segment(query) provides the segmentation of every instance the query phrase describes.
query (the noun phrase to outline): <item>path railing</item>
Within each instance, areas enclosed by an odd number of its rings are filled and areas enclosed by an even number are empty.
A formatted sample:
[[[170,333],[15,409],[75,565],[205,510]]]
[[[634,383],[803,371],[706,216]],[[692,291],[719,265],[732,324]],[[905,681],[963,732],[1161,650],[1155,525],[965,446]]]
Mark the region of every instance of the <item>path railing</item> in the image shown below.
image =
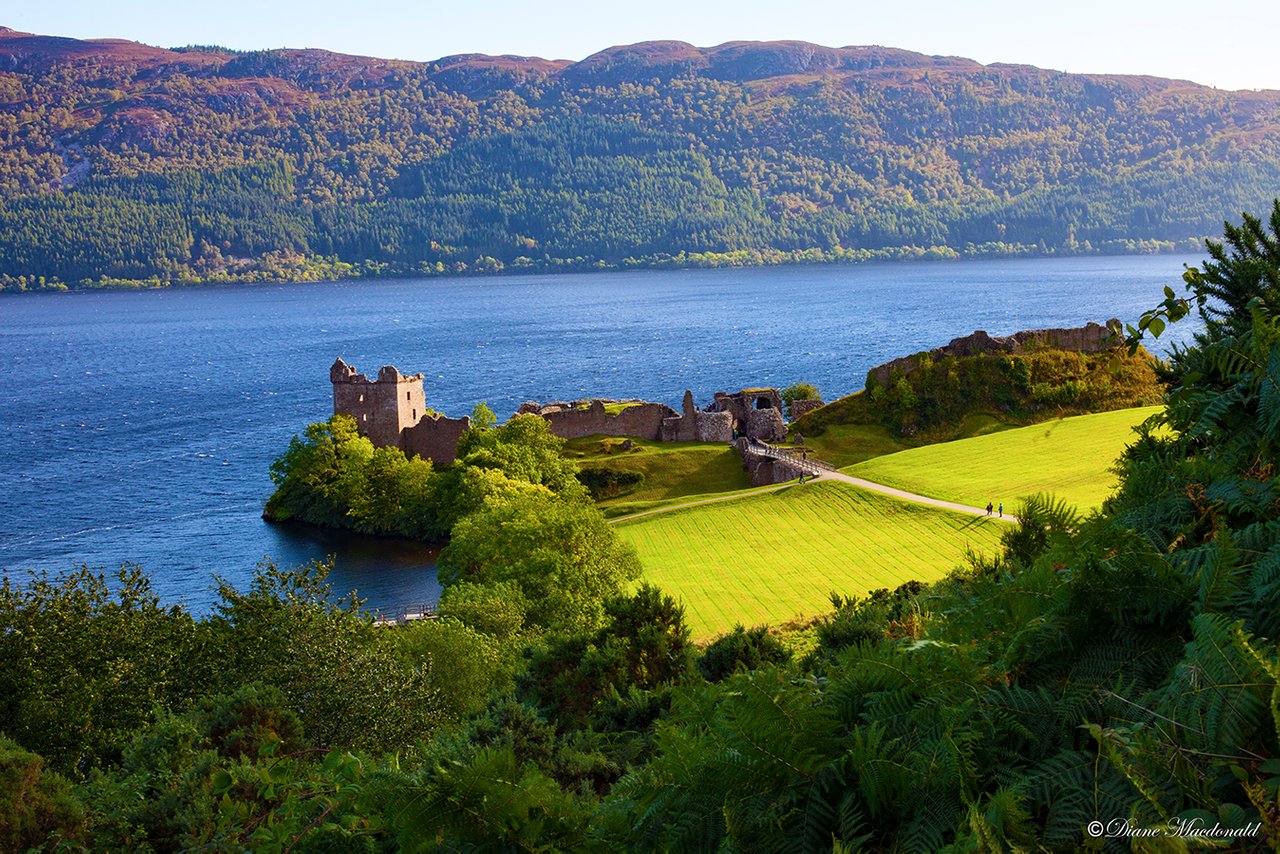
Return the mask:
[[[374,624],[381,626],[394,626],[426,619],[433,620],[439,618],[438,603],[420,603],[422,604],[407,605],[385,610],[379,609],[375,614]]]
[[[785,462],[789,466],[806,474],[817,476],[825,472],[832,472],[836,470],[834,466],[822,460],[808,456],[807,451],[770,445],[759,441],[743,440],[743,455],[752,455]]]

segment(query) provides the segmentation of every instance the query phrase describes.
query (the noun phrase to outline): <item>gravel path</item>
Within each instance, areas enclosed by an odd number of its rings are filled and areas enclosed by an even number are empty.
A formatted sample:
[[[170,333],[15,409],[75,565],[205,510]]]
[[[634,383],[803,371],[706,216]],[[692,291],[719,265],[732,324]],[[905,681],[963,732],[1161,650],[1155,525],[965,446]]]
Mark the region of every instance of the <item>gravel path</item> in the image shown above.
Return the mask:
[[[809,478],[808,483],[818,480],[834,480],[910,502],[922,504],[974,516],[987,516],[985,509],[916,494],[835,471],[823,471],[819,476]],[[792,480],[783,483],[749,492],[739,492],[661,507],[611,519],[610,524],[637,519],[651,515],[772,492],[798,484]],[[1018,523],[1017,517],[1008,513],[998,517],[993,509],[991,518],[1010,523]]]

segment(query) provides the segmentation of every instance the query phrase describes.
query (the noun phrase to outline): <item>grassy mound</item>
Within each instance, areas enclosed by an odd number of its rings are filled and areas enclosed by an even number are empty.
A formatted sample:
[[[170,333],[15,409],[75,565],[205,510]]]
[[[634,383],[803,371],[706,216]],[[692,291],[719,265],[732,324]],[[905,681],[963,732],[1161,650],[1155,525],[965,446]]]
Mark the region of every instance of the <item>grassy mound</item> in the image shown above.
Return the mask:
[[[1133,438],[1132,427],[1159,411],[1160,407],[1145,407],[1066,418],[956,441],[919,447],[861,462],[843,469],[849,474],[917,493],[976,506],[1002,502],[1011,512],[1019,499],[1040,492],[1050,492],[1084,510],[1097,508],[1112,490],[1116,479],[1109,470]]]
[[[839,399],[798,419],[793,426],[809,440],[818,440],[838,425],[880,426],[885,429],[884,439],[911,447],[991,432],[991,423],[1021,426],[1055,418],[1155,404],[1162,399],[1163,390],[1154,373],[1154,359],[1143,350],[1133,355],[1121,350],[1092,354],[1046,349],[1013,354],[998,353],[934,359],[927,353],[916,354],[914,369],[906,373],[896,369],[886,385],[869,373],[865,391]],[[832,462],[843,466],[854,461],[845,456]]]
[[[666,442],[632,439],[630,449],[623,450],[624,439],[595,436],[568,441],[564,453],[579,464],[580,469],[597,471],[604,470],[641,475],[639,480],[625,485],[597,501],[607,516],[625,515],[677,499],[750,487],[749,477],[743,469],[741,457],[731,446],[722,443]]]
[[[861,595],[875,588],[893,588],[911,579],[934,580],[963,563],[966,550],[992,552],[1005,525],[994,520],[964,516],[900,501],[835,482],[821,482],[618,523],[618,534],[637,547],[647,580],[682,599],[695,637],[705,638],[731,629],[736,624],[779,623],[795,616],[830,611],[829,593]]]

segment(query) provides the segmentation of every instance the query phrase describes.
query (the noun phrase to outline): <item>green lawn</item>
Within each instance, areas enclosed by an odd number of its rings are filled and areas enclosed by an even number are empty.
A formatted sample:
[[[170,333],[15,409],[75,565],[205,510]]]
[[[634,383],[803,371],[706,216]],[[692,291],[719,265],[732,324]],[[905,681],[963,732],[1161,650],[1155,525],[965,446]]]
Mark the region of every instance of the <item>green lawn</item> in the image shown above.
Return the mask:
[[[1083,510],[1099,507],[1115,486],[1115,477],[1108,470],[1134,437],[1131,428],[1159,410],[1157,406],[1072,417],[965,439],[906,450],[862,462],[843,469],[846,473],[920,494],[977,506],[1002,502],[1011,513],[1021,498],[1040,492],[1050,492]]]
[[[881,587],[893,588],[911,579],[935,580],[963,563],[966,549],[991,553],[1007,524],[981,517],[970,517],[899,501],[836,482],[787,487],[779,491],[660,514],[616,525],[621,537],[637,546],[647,579],[683,601],[695,638],[703,639],[731,629],[735,625],[777,624],[800,615],[816,615],[830,610],[829,593],[860,594]]]
[[[726,443],[662,442],[635,439],[631,450],[621,451],[623,439],[594,436],[567,442],[565,453],[581,466],[601,466],[623,471],[636,471],[644,474],[644,480],[626,492],[598,502],[607,516],[623,515],[692,496],[742,489],[750,486],[750,480],[743,468],[741,456]]]
[[[902,450],[908,446],[894,437],[888,429],[878,424],[847,423],[827,425],[820,436],[804,435],[804,444],[813,455],[837,467],[849,465],[868,459]]]

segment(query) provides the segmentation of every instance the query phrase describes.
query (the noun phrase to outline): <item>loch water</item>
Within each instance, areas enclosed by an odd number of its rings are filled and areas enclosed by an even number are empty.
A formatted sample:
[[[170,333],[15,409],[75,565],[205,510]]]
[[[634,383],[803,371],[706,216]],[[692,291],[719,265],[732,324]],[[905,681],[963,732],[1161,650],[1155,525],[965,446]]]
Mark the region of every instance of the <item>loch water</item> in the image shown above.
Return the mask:
[[[1165,284],[1178,289],[1186,255],[821,266],[234,286],[30,295],[0,299],[0,360],[7,372],[0,404],[0,570],[21,581],[27,571],[141,564],[164,600],[204,612],[215,601],[214,574],[244,588],[264,557],[291,564],[334,555],[334,589],[355,590],[375,609],[435,599],[434,553],[415,544],[267,524],[259,516],[272,487],[267,468],[296,432],[333,411],[328,369],[338,355],[372,377],[383,363],[424,374],[427,406],[451,415],[464,415],[480,400],[505,419],[523,402],[591,396],[646,398],[678,406],[687,387],[701,406],[715,391],[812,381],[828,400],[861,388],[869,367],[979,329],[1002,335],[1021,329],[1072,326],[1116,316],[1130,323],[1158,302]],[[1166,332],[1166,340],[1186,340],[1191,330],[1186,322]]]

